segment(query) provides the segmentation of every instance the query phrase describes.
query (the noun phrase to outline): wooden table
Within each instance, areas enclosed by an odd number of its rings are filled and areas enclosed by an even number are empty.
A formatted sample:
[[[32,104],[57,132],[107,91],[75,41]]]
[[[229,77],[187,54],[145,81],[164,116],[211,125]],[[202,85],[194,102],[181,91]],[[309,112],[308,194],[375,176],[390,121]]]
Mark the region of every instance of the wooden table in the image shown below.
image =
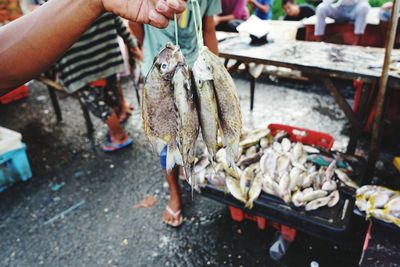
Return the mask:
[[[219,43],[219,52],[221,57],[227,60],[233,59],[238,61],[230,70],[232,71],[242,63],[247,66],[251,63],[270,65],[289,68],[293,70],[301,71],[302,75],[314,81],[322,83],[335,100],[345,114],[351,125],[351,134],[347,152],[354,153],[360,133],[361,134],[363,122],[366,118],[368,109],[373,105],[367,100],[371,90],[378,84],[381,73],[381,67],[383,63],[384,53],[384,49],[380,48],[376,48],[330,44],[315,42],[291,41],[276,41],[260,46],[251,46],[249,37],[238,35],[227,39]],[[363,82],[361,97],[358,110],[355,113],[346,100],[333,83],[333,79],[341,79],[352,80],[361,79]],[[393,70],[389,79],[389,86],[393,88],[400,88],[400,74],[397,70],[395,63],[393,63]],[[250,109],[253,109],[255,85],[257,77],[251,77],[250,90],[251,95],[250,100]],[[400,51],[397,50],[392,53],[392,58],[400,60]]]

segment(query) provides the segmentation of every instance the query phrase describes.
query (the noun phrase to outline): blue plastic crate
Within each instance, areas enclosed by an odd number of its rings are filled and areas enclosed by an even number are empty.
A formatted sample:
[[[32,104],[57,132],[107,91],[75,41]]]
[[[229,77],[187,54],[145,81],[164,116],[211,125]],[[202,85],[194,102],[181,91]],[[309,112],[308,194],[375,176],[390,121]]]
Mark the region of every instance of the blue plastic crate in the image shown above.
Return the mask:
[[[32,174],[29,162],[26,153],[26,145],[22,144],[20,148],[10,151],[0,155],[0,192],[4,191],[8,187],[18,181],[25,181],[31,178]]]

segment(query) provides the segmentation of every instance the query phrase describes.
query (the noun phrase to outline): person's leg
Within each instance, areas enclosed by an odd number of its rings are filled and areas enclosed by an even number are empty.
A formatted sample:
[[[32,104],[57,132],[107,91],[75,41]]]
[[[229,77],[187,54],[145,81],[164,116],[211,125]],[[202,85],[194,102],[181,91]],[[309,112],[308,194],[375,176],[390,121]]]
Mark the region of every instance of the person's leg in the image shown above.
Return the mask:
[[[357,45],[358,44],[362,35],[364,34],[367,23],[367,19],[368,13],[370,9],[370,6],[368,2],[359,2],[359,3],[355,5],[353,14],[352,15],[352,19],[354,19],[354,28],[355,40],[352,44]]]
[[[167,174],[166,169],[167,146],[161,151],[160,156],[160,160],[161,166],[163,170],[163,174],[165,177],[169,186],[170,196],[168,203],[163,213],[163,221],[167,224],[173,226],[179,226],[182,222],[183,218],[181,213],[182,209],[181,193],[178,179],[179,169],[180,168],[176,167]]]
[[[119,119],[118,115],[116,112],[120,107],[121,101],[120,96],[118,90],[118,84],[117,79],[115,74],[107,79],[107,84],[103,91],[103,100],[106,105],[107,106],[112,109],[111,113],[105,118],[103,118],[109,129],[110,138],[112,143],[117,144],[121,144],[126,142],[129,138],[122,128]]]
[[[340,12],[330,4],[321,3],[317,8],[316,13],[316,19],[315,29],[314,33],[316,41],[321,41],[324,34],[325,34],[326,22],[326,18],[329,17],[333,19],[337,19],[340,18]]]
[[[118,79],[117,83],[119,99],[120,99],[120,107],[119,107],[115,110],[119,118],[120,123],[121,122],[125,122],[128,119],[131,114],[132,110],[134,109],[133,105],[129,104],[126,100],[124,96],[121,83],[119,79]]]
[[[330,9],[330,5],[322,3],[320,4],[319,4],[316,10],[316,22],[315,26],[314,33],[316,40],[317,41],[321,41],[322,36],[325,34],[326,23],[325,21],[328,15],[328,10]]]

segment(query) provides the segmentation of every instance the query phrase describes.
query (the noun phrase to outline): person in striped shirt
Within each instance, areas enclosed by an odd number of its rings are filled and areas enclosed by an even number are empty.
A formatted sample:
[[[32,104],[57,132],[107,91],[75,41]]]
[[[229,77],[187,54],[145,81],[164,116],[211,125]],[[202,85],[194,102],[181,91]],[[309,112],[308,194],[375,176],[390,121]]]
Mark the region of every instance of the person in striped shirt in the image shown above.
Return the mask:
[[[94,115],[102,120],[107,124],[109,132],[109,140],[103,147],[104,152],[110,152],[129,146],[133,141],[123,130],[120,124],[120,116],[125,114],[125,104],[122,100],[119,90],[120,83],[117,79],[117,74],[124,71],[124,64],[117,37],[121,36],[128,48],[133,59],[133,53],[137,50],[136,41],[125,26],[121,18],[111,13],[106,13],[99,17],[72,47],[59,59],[55,65],[59,80],[64,86],[67,92],[71,94],[77,93],[81,101],[89,110]]]

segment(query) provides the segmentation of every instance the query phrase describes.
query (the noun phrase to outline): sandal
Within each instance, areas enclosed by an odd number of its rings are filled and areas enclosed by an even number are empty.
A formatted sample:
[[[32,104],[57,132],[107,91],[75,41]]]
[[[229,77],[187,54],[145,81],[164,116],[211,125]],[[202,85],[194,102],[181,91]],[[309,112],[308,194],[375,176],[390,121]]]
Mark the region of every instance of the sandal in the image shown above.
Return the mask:
[[[133,140],[130,138],[128,138],[125,142],[121,143],[117,143],[109,142],[105,145],[102,148],[103,151],[107,153],[109,152],[113,152],[119,150],[120,150],[129,146],[133,143]]]
[[[176,227],[174,228],[181,226],[183,222],[183,218],[181,210],[175,211],[174,211],[167,205],[165,209],[174,219],[174,221],[172,222],[168,222],[167,220],[163,219],[164,223],[172,227]]]

